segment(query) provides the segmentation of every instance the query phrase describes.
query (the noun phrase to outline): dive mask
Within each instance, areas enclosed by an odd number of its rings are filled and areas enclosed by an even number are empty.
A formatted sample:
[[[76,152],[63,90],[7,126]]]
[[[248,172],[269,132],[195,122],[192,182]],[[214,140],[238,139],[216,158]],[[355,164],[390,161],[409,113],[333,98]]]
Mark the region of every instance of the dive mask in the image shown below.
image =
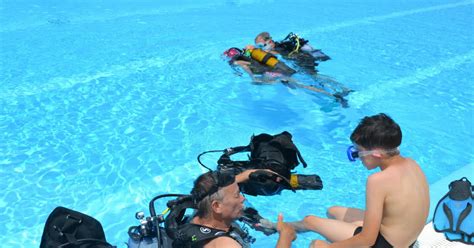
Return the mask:
[[[263,49],[261,50],[267,51],[271,50],[270,46],[268,41],[264,41],[266,42],[258,42],[254,45],[256,45],[256,48]]]
[[[349,161],[354,162],[355,162],[358,157],[359,159],[359,151],[352,145],[347,148],[347,156]]]
[[[398,148],[399,147],[388,150],[380,150],[378,151],[374,150],[364,151],[360,151],[355,148],[356,147],[352,145],[350,146],[349,146],[346,153],[347,153],[348,160],[352,162],[356,161],[356,159],[362,157],[366,156],[371,155],[378,152],[379,153],[385,154],[394,152],[398,151]]]

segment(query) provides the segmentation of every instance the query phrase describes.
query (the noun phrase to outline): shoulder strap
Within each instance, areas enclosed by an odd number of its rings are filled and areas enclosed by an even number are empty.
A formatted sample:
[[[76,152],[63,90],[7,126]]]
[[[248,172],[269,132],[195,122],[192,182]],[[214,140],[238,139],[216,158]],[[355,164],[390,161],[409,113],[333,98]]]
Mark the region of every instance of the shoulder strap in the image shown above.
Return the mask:
[[[180,247],[200,247],[204,245],[214,239],[220,237],[224,236],[231,237],[228,232],[192,223],[187,223],[180,226],[176,233],[175,238],[173,245]]]

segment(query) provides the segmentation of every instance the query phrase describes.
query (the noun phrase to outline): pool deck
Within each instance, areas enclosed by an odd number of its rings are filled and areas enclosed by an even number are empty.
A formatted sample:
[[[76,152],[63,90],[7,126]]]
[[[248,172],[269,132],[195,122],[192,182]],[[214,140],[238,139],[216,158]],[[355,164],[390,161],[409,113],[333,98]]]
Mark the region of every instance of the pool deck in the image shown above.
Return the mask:
[[[471,245],[467,245],[460,242],[453,242],[446,240],[443,233],[439,233],[434,230],[432,220],[435,208],[438,202],[448,191],[448,186],[451,181],[457,180],[463,177],[467,177],[470,181],[474,181],[474,164],[469,164],[455,171],[437,182],[430,185],[430,210],[428,222],[429,222],[425,227],[419,237],[417,243],[415,247],[421,248],[436,247],[450,247],[454,248],[461,247],[474,247]]]

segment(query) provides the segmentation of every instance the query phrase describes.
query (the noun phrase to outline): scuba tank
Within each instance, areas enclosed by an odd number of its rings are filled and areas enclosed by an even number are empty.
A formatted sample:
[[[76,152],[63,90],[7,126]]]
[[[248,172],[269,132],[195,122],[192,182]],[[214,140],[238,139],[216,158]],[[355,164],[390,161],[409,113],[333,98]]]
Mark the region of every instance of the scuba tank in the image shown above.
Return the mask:
[[[266,52],[261,49],[249,49],[251,58],[261,63],[271,67],[275,67],[279,62],[274,55],[268,52]]]
[[[280,72],[288,76],[294,74],[296,71],[291,68],[284,63],[280,61],[272,54],[268,52],[266,52],[261,49],[249,49],[250,57],[255,60],[262,64],[269,66],[273,71]]]

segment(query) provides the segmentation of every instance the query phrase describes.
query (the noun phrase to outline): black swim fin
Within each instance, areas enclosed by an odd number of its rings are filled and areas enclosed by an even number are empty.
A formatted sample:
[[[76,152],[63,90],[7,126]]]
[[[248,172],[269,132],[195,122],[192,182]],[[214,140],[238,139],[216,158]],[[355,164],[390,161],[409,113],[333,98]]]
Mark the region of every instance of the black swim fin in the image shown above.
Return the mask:
[[[343,108],[347,108],[349,107],[348,102],[349,101],[342,96],[344,95],[342,95],[338,92],[339,93],[334,93],[333,96],[335,97],[336,101],[340,103]]]
[[[323,184],[321,178],[317,175],[307,175],[295,174],[291,174],[290,180],[291,186],[293,189],[298,190],[320,190],[323,188]]]
[[[261,220],[265,220],[264,219],[263,217],[259,215],[258,211],[253,208],[249,207],[244,209],[244,213],[242,217],[239,220],[250,226],[251,228],[262,232],[266,235],[268,236],[277,232],[275,229],[267,227],[264,225],[262,225]]]

